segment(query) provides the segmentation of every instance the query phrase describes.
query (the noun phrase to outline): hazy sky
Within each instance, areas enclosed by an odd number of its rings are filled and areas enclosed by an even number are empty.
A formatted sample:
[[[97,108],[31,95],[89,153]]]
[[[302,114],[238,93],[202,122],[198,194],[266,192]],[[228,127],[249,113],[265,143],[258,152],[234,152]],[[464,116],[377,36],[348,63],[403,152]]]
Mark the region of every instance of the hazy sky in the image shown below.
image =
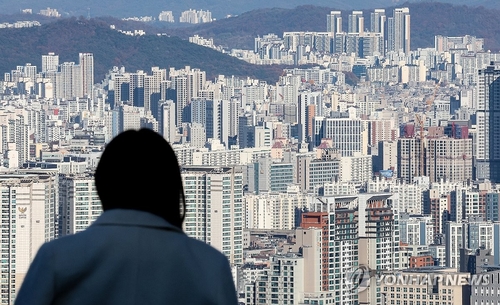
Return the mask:
[[[383,8],[405,3],[407,1],[395,0],[314,0],[310,1],[296,0],[275,0],[271,1],[265,0],[192,0],[122,0],[0,0],[0,13],[13,13],[18,12],[22,9],[31,8],[35,14],[41,9],[49,7],[54,8],[64,15],[87,15],[90,8],[91,16],[101,16],[105,15],[118,17],[141,16],[157,16],[161,10],[172,10],[176,16],[182,11],[189,9],[204,10],[210,10],[215,18],[221,18],[229,14],[233,15],[260,8],[268,8],[272,7],[291,8],[306,4],[346,10],[353,9]],[[500,8],[500,0],[443,0],[435,2],[445,2],[457,4],[478,5]],[[409,0],[413,2],[418,2],[423,0]]]

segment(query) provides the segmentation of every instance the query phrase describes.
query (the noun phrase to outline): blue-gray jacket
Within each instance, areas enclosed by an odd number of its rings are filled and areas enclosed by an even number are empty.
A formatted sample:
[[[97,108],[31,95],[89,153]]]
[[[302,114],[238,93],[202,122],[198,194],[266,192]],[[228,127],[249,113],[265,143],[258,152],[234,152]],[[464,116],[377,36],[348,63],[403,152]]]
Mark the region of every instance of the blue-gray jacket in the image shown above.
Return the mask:
[[[119,305],[152,304],[237,304],[237,298],[228,260],[224,255],[209,245],[189,237],[178,228],[170,224],[162,218],[146,212],[131,210],[114,209],[106,211],[85,231],[48,242],[41,247],[30,267],[15,301],[16,305],[74,304],[115,304]]]

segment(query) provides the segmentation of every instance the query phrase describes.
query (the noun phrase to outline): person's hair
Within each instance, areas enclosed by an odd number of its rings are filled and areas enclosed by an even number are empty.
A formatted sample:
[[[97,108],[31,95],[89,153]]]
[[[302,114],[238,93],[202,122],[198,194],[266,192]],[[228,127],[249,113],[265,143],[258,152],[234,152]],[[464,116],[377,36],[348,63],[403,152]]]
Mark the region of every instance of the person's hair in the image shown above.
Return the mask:
[[[159,134],[149,129],[141,129],[137,130],[129,130],[119,134],[105,147],[95,172],[95,185],[104,211],[114,209],[131,209],[149,212],[161,217],[177,227],[182,228],[186,207],[180,168],[175,154],[169,143]]]

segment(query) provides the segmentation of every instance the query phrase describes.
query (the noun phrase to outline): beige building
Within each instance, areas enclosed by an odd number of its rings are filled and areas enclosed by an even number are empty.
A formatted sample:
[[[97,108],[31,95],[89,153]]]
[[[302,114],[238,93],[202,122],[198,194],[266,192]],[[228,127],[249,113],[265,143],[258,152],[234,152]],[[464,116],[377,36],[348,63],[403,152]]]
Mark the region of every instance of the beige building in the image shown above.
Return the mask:
[[[354,181],[352,182],[362,183],[366,182],[372,179],[373,175],[372,166],[372,156],[368,155],[362,155],[359,153],[354,153],[353,156],[343,157],[341,159],[341,165],[340,167],[341,171],[340,175],[341,181],[345,182]]]
[[[185,166],[181,171],[184,187],[186,206],[186,213],[183,228],[187,235],[207,243],[225,254],[231,264],[240,265],[243,261],[243,226],[244,222],[243,205],[243,174],[233,167]]]
[[[322,240],[322,234],[323,230],[320,228],[309,227],[311,228],[296,228],[296,241],[293,250],[302,253],[304,264],[304,292],[314,294],[323,291],[322,288],[322,267],[321,260],[317,259],[323,255],[323,248],[321,244]]]
[[[397,170],[397,163],[398,157],[397,153],[398,149],[398,141],[379,141],[377,147],[378,145],[378,152],[377,150],[378,155],[373,159],[374,170],[376,171],[392,169]]]
[[[384,296],[384,304],[417,305],[439,305],[470,304],[470,286],[468,285],[469,273],[456,272],[455,270],[436,267],[429,267],[402,271],[397,273],[385,273],[379,278],[382,295]]]

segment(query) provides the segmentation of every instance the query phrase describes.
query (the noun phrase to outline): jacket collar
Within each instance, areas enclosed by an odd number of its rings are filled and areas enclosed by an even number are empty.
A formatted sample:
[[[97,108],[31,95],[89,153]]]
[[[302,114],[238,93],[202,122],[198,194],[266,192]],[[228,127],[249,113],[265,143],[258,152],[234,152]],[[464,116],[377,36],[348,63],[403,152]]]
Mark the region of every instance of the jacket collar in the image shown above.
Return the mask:
[[[112,209],[104,212],[96,219],[92,226],[111,225],[132,226],[147,227],[163,229],[175,231],[182,233],[184,232],[181,229],[171,224],[164,219],[158,216],[151,213],[137,210],[127,209]]]

